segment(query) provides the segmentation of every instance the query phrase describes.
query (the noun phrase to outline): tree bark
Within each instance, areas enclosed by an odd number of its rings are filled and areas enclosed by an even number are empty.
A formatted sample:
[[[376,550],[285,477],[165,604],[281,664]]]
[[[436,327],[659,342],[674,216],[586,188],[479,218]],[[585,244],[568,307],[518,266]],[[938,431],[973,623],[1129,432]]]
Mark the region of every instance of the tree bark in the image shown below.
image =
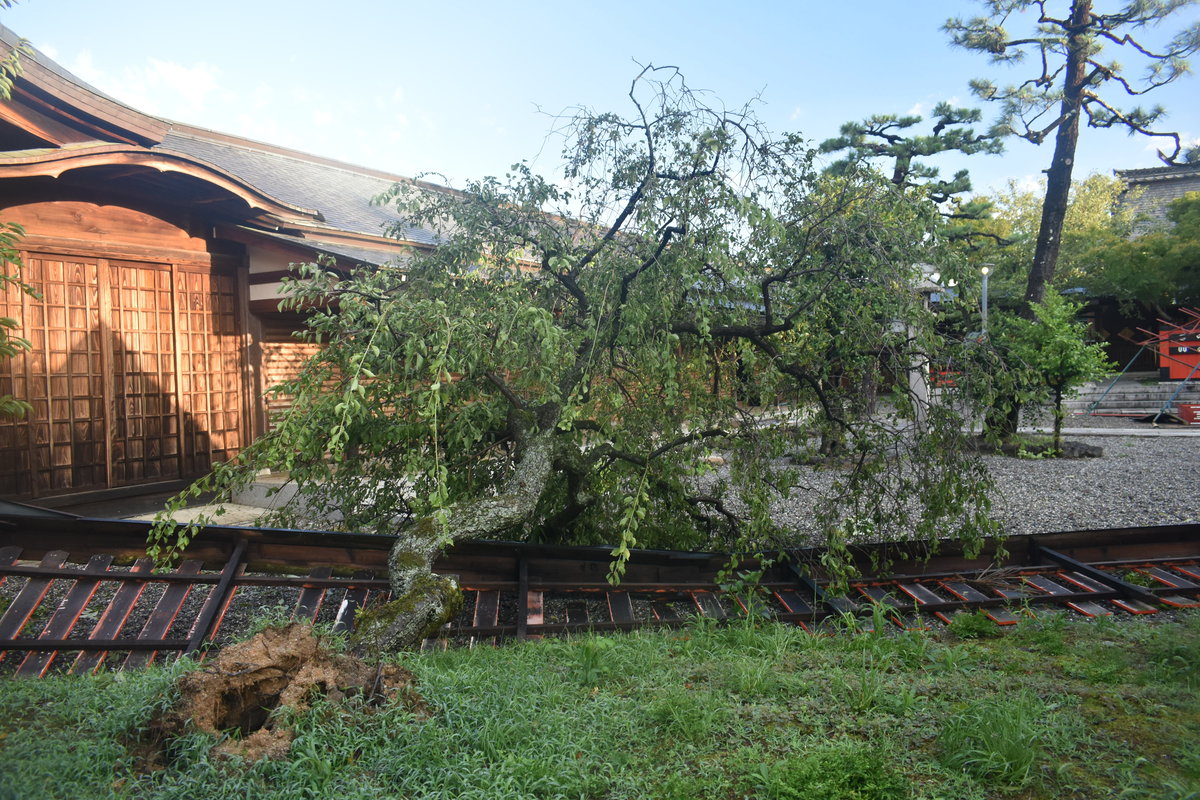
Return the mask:
[[[360,656],[415,648],[458,614],[462,607],[462,593],[454,578],[433,574],[432,563],[443,548],[442,521],[427,516],[404,528],[389,556],[389,579],[392,595],[390,601],[359,616],[352,642],[352,650]],[[445,525],[452,542],[497,536],[531,519],[553,476],[556,444],[554,419],[550,424],[537,425],[535,431],[522,436],[521,452],[512,474],[497,494],[455,504],[447,509]]]
[[[988,408],[984,415],[983,425],[985,434],[1002,440],[1007,440],[1016,434],[1019,429],[1021,405],[1010,399],[1001,409],[994,406]]]
[[[1060,123],[1056,131],[1055,146],[1051,164],[1047,172],[1047,185],[1033,263],[1029,272],[1022,313],[1027,319],[1033,319],[1031,305],[1041,301],[1055,273],[1069,197],[1083,105],[1089,39],[1086,31],[1091,18],[1092,0],[1075,0],[1067,27],[1067,59],[1062,101],[1060,105]]]
[[[1056,386],[1054,392],[1053,423],[1053,447],[1054,455],[1058,456],[1062,454],[1062,425],[1065,414],[1063,407],[1064,392],[1061,387]]]

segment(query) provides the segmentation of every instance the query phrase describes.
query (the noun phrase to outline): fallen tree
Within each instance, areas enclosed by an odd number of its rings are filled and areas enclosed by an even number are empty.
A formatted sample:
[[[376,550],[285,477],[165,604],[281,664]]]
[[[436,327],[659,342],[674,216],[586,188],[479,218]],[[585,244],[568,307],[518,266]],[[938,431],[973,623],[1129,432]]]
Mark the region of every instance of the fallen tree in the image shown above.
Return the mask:
[[[225,499],[263,468],[287,471],[298,486],[298,498],[274,519],[292,525],[318,510],[346,529],[399,533],[390,561],[393,600],[359,618],[357,646],[361,652],[410,647],[455,615],[462,601],[454,581],[431,573],[432,558],[451,542],[488,537],[613,545],[612,581],[616,582],[633,546],[770,551],[790,541],[771,519],[770,502],[792,490],[796,474],[781,457],[835,441],[842,472],[833,496],[822,500],[823,534],[833,553],[855,535],[977,539],[990,532],[985,472],[961,444],[961,419],[946,406],[917,408],[909,377],[944,348],[918,291],[919,263],[941,259],[941,219],[929,199],[861,168],[823,176],[813,166],[814,153],[799,136],[770,138],[747,111],[716,108],[689,90],[675,70],[647,67],[632,83],[630,116],[582,111],[563,122],[565,177],[557,186],[518,164],[505,180],[488,179],[451,193],[400,185],[380,201],[395,204],[405,222],[436,229],[440,244],[397,264],[340,276],[317,264],[300,267],[286,305],[313,310],[306,336],[326,345],[284,391],[296,401],[274,430],[177,498],[177,506],[207,490]],[[881,379],[892,400],[886,424],[857,389]],[[188,532],[162,525],[156,544],[163,554],[186,543]],[[729,469],[716,473],[706,456],[719,449]]]

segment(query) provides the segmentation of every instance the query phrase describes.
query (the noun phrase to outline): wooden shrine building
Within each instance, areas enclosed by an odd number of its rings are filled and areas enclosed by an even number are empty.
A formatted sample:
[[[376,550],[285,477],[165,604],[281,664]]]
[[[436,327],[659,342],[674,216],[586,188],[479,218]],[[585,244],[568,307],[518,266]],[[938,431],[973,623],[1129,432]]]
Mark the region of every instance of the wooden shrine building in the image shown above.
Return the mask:
[[[23,56],[10,100],[0,100],[0,222],[19,223],[26,231],[19,243],[24,279],[42,294],[39,300],[10,287],[0,298],[0,316],[20,320],[19,334],[33,343],[32,351],[0,362],[0,394],[12,394],[33,406],[24,419],[0,419],[0,497],[54,502],[55,498],[169,485],[204,474],[213,462],[229,459],[268,424],[263,390],[290,375],[312,346],[291,337],[301,320],[277,312],[279,283],[291,263],[313,261],[321,253],[346,266],[385,263],[408,248],[432,245],[429,231],[408,228],[402,238],[386,238],[383,228],[397,218],[370,200],[403,178],[150,116],[99,92],[39,53]],[[12,50],[18,37],[0,26],[0,56]]]

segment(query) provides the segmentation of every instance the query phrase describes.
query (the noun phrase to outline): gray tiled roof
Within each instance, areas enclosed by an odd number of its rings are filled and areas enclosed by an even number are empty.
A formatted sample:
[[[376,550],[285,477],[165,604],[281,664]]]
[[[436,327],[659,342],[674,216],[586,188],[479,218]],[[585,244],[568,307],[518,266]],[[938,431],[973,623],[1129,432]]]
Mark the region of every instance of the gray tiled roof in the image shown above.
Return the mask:
[[[292,155],[253,148],[252,143],[236,144],[171,131],[156,148],[185,154],[219,167],[274,198],[296,206],[319,211],[325,224],[335,229],[372,235],[384,235],[386,227],[400,218],[387,207],[373,204],[372,200],[397,182],[379,175],[355,171],[347,165],[343,167],[301,158],[300,154]],[[421,228],[404,226],[405,239],[420,244],[436,244],[436,234]]]
[[[319,253],[342,257],[356,263],[377,266],[385,264],[404,256],[394,251],[386,251],[352,246],[340,243],[329,243],[283,234],[263,231],[254,229],[254,233],[259,236],[264,236]]]
[[[1138,183],[1155,180],[1175,180],[1185,176],[1200,176],[1200,164],[1178,164],[1146,168],[1123,170],[1116,170],[1116,175],[1120,177],[1129,183]]]
[[[1168,224],[1166,213],[1169,204],[1190,192],[1200,191],[1200,164],[1183,164],[1179,165],[1117,171],[1116,175],[1126,182],[1128,189],[1138,189],[1132,199],[1127,195],[1125,200],[1141,218],[1135,225],[1135,233],[1140,234]]]

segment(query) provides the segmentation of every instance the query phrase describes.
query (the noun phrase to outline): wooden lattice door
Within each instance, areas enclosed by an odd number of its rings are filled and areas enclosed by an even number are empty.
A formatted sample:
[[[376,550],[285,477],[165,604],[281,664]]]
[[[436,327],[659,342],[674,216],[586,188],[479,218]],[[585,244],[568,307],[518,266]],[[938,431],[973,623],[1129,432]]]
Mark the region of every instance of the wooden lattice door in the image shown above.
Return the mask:
[[[235,281],[231,275],[207,271],[177,270],[175,292],[179,349],[179,396],[182,409],[182,468],[188,476],[198,475],[208,470],[212,463],[228,460],[242,447],[242,415],[241,383],[244,366],[235,305]]]
[[[33,408],[24,420],[0,420],[0,495],[40,497],[197,476],[217,461],[230,459],[244,443],[241,379],[243,367],[233,277],[204,267],[28,254],[23,277],[43,294],[39,301],[9,287],[3,297],[2,315],[21,320],[21,334],[33,344],[31,352],[0,362],[0,391],[27,400]]]
[[[110,318],[112,369],[110,434],[111,484],[116,486],[148,481],[177,478],[181,475],[173,275],[169,266],[143,263],[112,261],[107,264],[109,293],[111,298]]]
[[[4,315],[22,323],[16,333],[30,342],[32,350],[0,363],[0,392],[26,401],[31,406],[24,419],[0,419],[0,492],[17,496],[36,496],[100,488],[108,486],[105,428],[103,330],[101,317],[100,266],[97,259],[50,256],[26,258],[22,278],[40,293],[41,299],[31,297],[10,284],[6,289]]]

